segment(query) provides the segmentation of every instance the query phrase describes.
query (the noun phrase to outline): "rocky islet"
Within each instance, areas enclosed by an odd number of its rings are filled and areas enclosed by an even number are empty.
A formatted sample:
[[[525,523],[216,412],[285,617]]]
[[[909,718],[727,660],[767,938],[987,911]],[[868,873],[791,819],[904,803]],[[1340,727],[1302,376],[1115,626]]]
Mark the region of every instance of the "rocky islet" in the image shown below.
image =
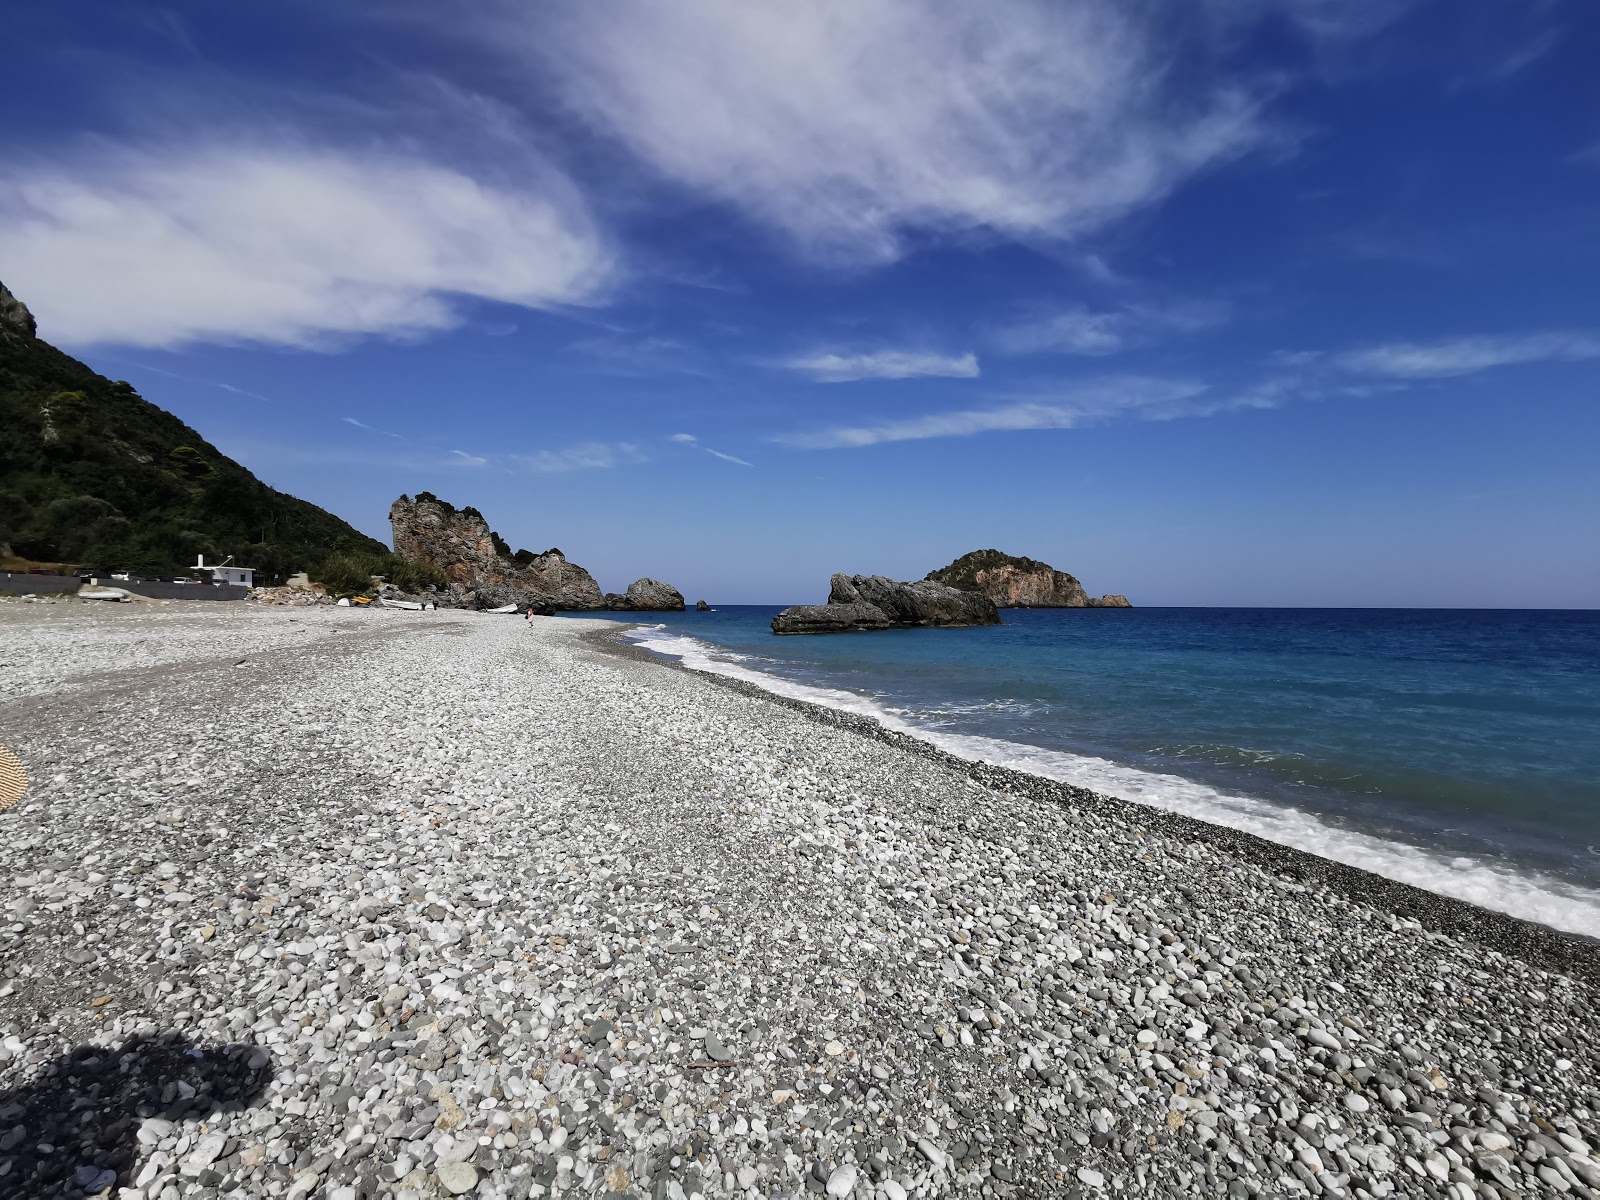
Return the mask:
[[[925,579],[985,594],[1000,608],[1130,608],[1132,604],[1122,595],[1089,596],[1077,577],[1030,558],[1008,555],[993,548],[966,553],[948,565],[930,572]]]

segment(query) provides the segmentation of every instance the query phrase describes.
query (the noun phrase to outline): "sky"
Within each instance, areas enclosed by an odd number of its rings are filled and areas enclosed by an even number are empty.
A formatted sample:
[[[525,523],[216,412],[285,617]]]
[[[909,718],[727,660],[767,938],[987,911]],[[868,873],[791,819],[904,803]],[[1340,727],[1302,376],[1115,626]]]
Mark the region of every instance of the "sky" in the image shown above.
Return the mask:
[[[1597,607],[1600,591],[1600,7],[1585,0],[1145,0],[530,2],[487,0],[81,2],[14,8],[0,50],[11,118],[0,129],[0,279],[34,310],[43,336],[176,414],[261,477],[387,541],[389,502],[420,489],[481,510],[513,547],[559,547],[610,591],[649,575],[716,603],[821,602],[834,570],[913,578],[982,546],[1040,558],[1139,605]]]

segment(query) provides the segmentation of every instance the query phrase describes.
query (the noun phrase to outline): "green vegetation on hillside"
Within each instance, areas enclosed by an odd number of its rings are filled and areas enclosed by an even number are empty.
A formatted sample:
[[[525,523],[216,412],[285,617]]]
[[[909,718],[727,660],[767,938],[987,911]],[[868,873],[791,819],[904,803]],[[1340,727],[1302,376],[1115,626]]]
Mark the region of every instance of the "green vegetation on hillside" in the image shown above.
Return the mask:
[[[978,572],[1005,566],[1012,566],[1023,572],[1048,571],[1054,570],[1050,566],[1027,557],[1012,556],[994,549],[986,549],[967,553],[945,567],[929,572],[925,578],[964,590],[977,591],[983,590],[977,579]]]
[[[337,596],[362,594],[371,590],[373,577],[378,577],[407,593],[418,593],[430,588],[443,588],[449,583],[445,573],[433,564],[412,562],[390,553],[372,554],[343,552],[328,556],[308,569],[309,577],[324,586],[330,594]]]
[[[321,508],[268,487],[172,415],[141,398],[128,383],[110,381],[38,338],[0,323],[0,546],[27,560],[163,575],[183,572],[202,552],[210,562],[232,554],[239,564],[256,568],[258,582],[274,582],[295,571],[313,568],[334,555],[387,556],[387,548]]]

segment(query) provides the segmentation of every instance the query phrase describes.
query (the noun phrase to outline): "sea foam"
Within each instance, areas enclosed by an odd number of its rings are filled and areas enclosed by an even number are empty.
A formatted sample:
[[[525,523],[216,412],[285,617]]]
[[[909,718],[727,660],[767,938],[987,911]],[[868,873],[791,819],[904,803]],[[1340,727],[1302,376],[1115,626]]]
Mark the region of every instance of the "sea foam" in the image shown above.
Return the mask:
[[[677,660],[690,669],[742,680],[772,693],[871,718],[886,728],[910,735],[962,759],[1005,767],[1230,828],[1439,894],[1565,931],[1600,937],[1600,891],[1570,885],[1540,874],[1520,872],[1468,856],[1432,852],[1428,849],[1333,826],[1302,809],[1227,792],[1175,775],[1146,771],[1094,757],[1047,749],[1007,740],[935,729],[910,721],[871,697],[845,690],[800,683],[744,665],[752,660],[660,626],[640,626],[628,631],[632,641],[649,651]]]

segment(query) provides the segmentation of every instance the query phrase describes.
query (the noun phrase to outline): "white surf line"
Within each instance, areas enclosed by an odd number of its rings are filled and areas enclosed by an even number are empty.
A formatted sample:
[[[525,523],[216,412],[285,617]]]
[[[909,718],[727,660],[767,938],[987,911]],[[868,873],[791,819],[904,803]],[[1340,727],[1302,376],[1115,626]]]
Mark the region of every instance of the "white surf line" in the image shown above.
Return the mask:
[[[852,692],[797,683],[740,665],[742,657],[657,625],[630,629],[628,637],[643,648],[674,658],[690,669],[743,680],[771,693],[869,717],[889,729],[910,735],[965,760],[1005,767],[1230,828],[1429,891],[1561,930],[1600,938],[1600,891],[1574,886],[1537,873],[1519,873],[1467,856],[1450,856],[1328,825],[1311,813],[1246,796],[1230,794],[1178,776],[1140,770],[1095,757],[1060,752],[1001,739],[929,729],[904,720],[870,698]]]

